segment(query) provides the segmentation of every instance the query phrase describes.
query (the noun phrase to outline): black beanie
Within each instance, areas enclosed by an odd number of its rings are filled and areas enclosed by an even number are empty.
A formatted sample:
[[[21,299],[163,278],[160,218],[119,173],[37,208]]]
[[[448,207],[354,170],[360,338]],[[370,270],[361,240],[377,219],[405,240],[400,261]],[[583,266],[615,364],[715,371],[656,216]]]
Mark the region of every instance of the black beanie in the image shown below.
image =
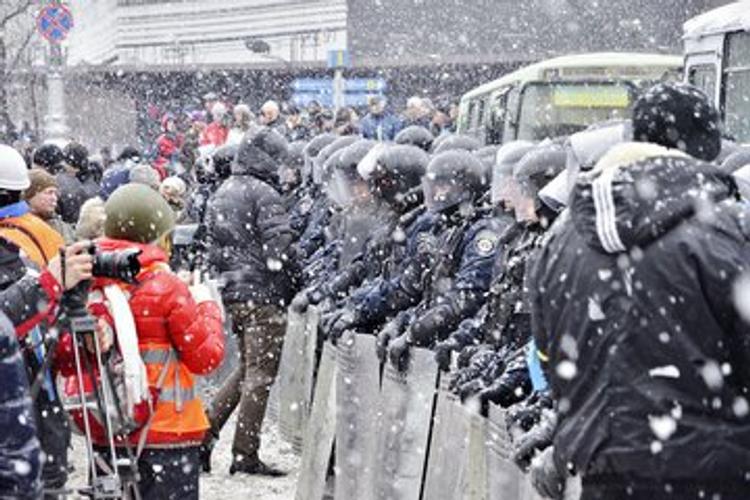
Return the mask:
[[[87,148],[85,146],[71,141],[65,148],[63,152],[64,153],[65,161],[72,167],[83,172],[87,172],[89,163],[88,156],[89,156]]]
[[[57,173],[61,170],[61,164],[64,160],[63,152],[56,144],[44,144],[35,150],[32,157],[33,164],[42,168],[53,175]]]
[[[681,150],[696,158],[707,161],[713,161],[721,152],[720,120],[719,113],[704,93],[696,87],[681,83],[660,83],[648,90],[636,100],[633,110],[633,136],[636,141],[652,143]]]

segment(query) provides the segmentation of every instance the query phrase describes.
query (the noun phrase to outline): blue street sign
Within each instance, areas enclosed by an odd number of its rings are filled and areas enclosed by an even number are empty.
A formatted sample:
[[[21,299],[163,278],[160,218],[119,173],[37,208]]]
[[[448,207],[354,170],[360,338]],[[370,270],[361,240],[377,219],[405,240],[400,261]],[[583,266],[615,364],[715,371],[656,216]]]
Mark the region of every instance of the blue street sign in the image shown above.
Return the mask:
[[[74,25],[72,14],[69,9],[60,4],[55,4],[44,7],[39,13],[37,17],[37,28],[42,36],[52,43],[60,43],[65,39]]]
[[[375,93],[384,92],[387,87],[385,80],[378,78],[367,79],[359,78],[353,79],[346,79],[344,83],[344,88],[346,92],[371,92]]]
[[[341,50],[329,50],[327,59],[328,63],[328,68],[331,69],[346,68],[351,66],[351,59],[350,54],[348,50],[343,49]]]
[[[334,107],[333,78],[297,78],[290,84],[293,91],[292,100],[297,106],[306,107],[311,101],[316,101],[325,107]],[[373,96],[384,96],[387,89],[387,82],[381,78],[356,78],[344,80],[344,87],[343,106],[366,106],[368,97]]]

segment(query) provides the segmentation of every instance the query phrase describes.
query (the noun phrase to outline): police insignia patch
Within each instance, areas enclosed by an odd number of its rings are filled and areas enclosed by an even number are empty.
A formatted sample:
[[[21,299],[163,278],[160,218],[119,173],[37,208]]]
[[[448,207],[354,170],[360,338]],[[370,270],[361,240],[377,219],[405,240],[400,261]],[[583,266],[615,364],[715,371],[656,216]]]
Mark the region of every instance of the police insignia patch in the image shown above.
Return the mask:
[[[475,245],[477,250],[480,255],[489,255],[494,252],[498,242],[498,236],[491,232],[487,231],[484,231],[478,235]]]

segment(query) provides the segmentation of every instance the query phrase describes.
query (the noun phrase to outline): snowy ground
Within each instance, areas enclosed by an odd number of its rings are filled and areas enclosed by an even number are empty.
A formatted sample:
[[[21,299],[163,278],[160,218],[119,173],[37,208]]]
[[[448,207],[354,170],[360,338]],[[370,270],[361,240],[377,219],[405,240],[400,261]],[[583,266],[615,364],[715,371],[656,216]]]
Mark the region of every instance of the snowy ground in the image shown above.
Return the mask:
[[[201,475],[201,498],[208,500],[245,500],[249,499],[278,500],[293,500],[299,463],[299,458],[291,451],[291,447],[281,439],[275,424],[267,423],[264,429],[261,458],[268,463],[291,473],[284,478],[265,478],[243,475],[229,476],[228,472],[231,460],[231,442],[234,431],[234,417],[222,433],[221,438],[213,455],[213,473]],[[73,436],[73,449],[70,454],[71,462],[76,466],[68,486],[85,484],[87,466],[82,436]]]

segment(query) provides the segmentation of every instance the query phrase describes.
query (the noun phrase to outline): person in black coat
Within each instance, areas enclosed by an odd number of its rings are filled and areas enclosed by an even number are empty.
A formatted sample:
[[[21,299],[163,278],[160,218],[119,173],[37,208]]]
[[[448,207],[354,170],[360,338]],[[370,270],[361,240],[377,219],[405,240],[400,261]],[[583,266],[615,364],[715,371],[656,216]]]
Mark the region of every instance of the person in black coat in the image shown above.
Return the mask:
[[[546,359],[551,386],[558,403],[559,422],[554,437],[553,459],[559,471],[572,466],[583,477],[584,499],[658,498],[698,498],[701,491],[709,498],[718,493],[723,500],[745,498],[750,487],[750,423],[747,394],[750,383],[750,328],[731,298],[746,302],[745,294],[737,292],[738,281],[750,268],[750,229],[747,209],[736,201],[736,186],[730,176],[703,162],[658,146],[627,143],[611,150],[593,172],[580,179],[574,191],[568,221],[554,228],[535,264],[531,276],[533,332],[542,357]]]
[[[234,332],[238,335],[242,360],[238,368],[222,387],[211,405],[209,416],[211,428],[202,456],[204,469],[210,469],[210,450],[221,429],[235,408],[239,405],[239,415],[232,451],[234,459],[229,471],[274,476],[282,473],[261,462],[258,456],[261,426],[271,385],[277,372],[285,330],[285,308],[295,293],[294,279],[296,260],[292,247],[294,234],[290,227],[279,185],[277,172],[287,153],[287,143],[283,136],[265,126],[253,133],[240,145],[229,178],[222,184],[209,201],[206,216],[209,243],[208,264],[218,275],[222,286],[222,298],[231,315]]]

